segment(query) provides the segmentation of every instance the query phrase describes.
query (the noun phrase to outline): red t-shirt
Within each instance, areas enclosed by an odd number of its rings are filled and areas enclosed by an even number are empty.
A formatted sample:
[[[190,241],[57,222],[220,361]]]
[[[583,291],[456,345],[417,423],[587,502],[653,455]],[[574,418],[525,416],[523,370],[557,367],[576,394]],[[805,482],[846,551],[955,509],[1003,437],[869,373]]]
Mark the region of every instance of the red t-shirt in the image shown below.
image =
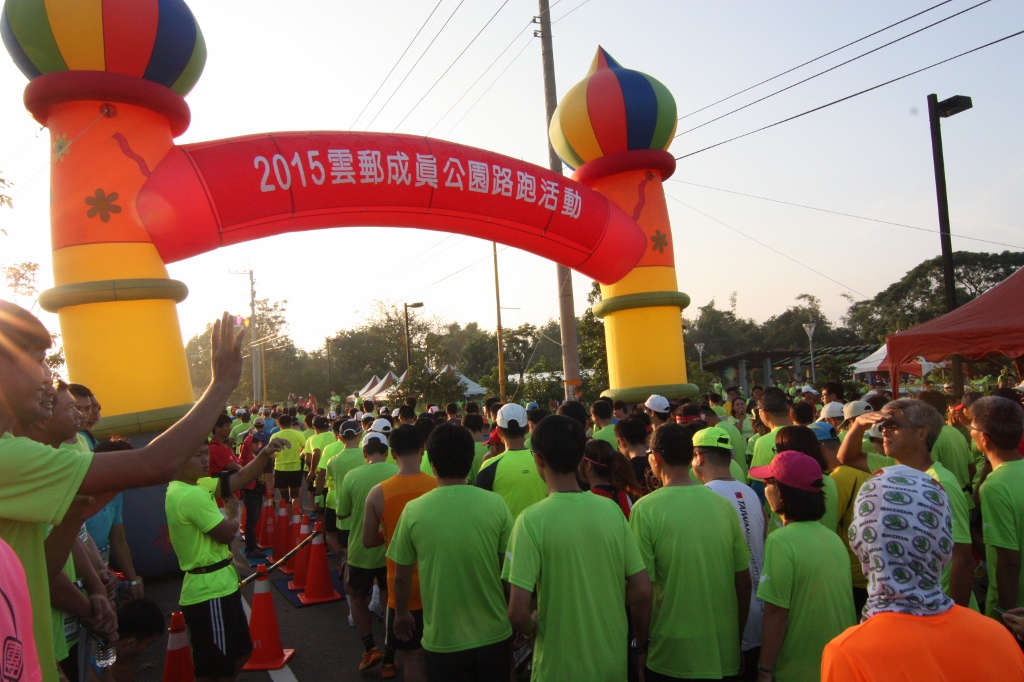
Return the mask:
[[[240,464],[244,467],[255,459],[255,457],[252,452],[253,436],[249,435],[245,439],[240,447]],[[256,485],[256,480],[255,480],[244,488],[248,490],[254,490]]]
[[[216,441],[211,441],[209,445],[209,475],[214,476],[226,470],[227,465],[232,463],[239,464],[238,460],[230,448],[223,444]]]
[[[18,557],[4,541],[0,539],[0,597],[0,647],[2,647],[2,679],[7,680],[18,680],[22,682],[41,682],[42,676],[33,633],[32,608],[24,570]]]

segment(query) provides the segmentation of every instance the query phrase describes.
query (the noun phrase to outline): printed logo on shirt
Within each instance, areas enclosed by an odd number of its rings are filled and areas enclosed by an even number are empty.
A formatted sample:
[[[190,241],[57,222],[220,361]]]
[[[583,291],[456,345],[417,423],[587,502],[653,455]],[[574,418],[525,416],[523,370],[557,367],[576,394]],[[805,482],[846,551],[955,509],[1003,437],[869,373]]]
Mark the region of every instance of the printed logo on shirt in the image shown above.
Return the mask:
[[[891,541],[886,544],[886,549],[892,556],[896,557],[900,557],[904,554],[904,550],[901,544]]]
[[[902,492],[896,491],[888,491],[883,496],[885,500],[893,504],[904,506],[910,504],[912,500],[911,500],[910,496]]]
[[[916,536],[912,541],[914,548],[923,553],[928,552],[930,548],[930,541],[926,538],[922,536]]]
[[[883,524],[888,528],[894,530],[902,530],[907,528],[908,524],[906,520],[898,515],[891,514],[883,517]]]
[[[923,511],[918,513],[918,520],[924,525],[932,529],[936,529],[939,524],[938,519],[935,514],[927,511]]]

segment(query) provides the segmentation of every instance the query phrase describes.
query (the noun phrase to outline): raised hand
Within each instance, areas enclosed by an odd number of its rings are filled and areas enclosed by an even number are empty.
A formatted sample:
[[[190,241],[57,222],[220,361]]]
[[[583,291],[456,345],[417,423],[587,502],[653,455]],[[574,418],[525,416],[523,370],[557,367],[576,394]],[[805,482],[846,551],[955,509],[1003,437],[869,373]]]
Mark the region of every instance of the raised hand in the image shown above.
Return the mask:
[[[242,367],[242,345],[245,331],[244,327],[236,330],[231,317],[226,311],[220,320],[215,321],[211,337],[211,349],[212,383],[221,384],[233,390],[237,385],[240,379]]]

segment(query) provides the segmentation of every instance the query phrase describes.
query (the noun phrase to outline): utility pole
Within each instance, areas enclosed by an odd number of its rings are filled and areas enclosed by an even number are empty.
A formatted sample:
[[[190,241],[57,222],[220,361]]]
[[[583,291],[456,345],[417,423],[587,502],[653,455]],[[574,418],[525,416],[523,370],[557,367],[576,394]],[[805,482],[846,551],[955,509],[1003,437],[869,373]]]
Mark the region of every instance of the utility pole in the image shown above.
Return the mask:
[[[558,288],[564,383],[566,400],[578,400],[581,394],[581,387],[577,331],[571,271],[568,267],[557,263],[556,268]],[[558,103],[556,90],[550,15],[548,0],[539,0],[539,15],[533,20],[540,25],[539,31],[535,30],[534,35],[541,38],[546,114],[548,129]],[[562,162],[548,140],[549,167],[554,173],[562,174]]]
[[[252,384],[253,404],[260,402],[263,363],[262,344],[260,344],[260,352],[258,358],[255,348],[250,344],[250,355],[253,375]],[[250,284],[250,329],[251,339],[259,339],[255,302],[256,298],[254,273],[251,267],[244,271],[230,271],[229,274],[248,275]],[[265,387],[262,393],[265,402]]]
[[[495,289],[496,303],[496,316],[497,324],[496,331],[498,355],[499,392],[502,403],[506,401],[507,390],[506,386],[507,380],[504,361],[503,342],[503,333],[501,319],[500,290],[499,284],[497,251],[495,242],[492,242],[492,248],[494,268]]]
[[[955,96],[939,102],[936,94],[930,94],[927,98],[932,145],[934,170],[938,210],[945,297],[947,313],[952,311],[957,307],[950,230],[949,213],[940,122],[940,118],[947,118],[973,107],[971,97]],[[953,355],[952,360],[952,373],[953,395],[959,396],[963,395],[964,383],[961,355]]]

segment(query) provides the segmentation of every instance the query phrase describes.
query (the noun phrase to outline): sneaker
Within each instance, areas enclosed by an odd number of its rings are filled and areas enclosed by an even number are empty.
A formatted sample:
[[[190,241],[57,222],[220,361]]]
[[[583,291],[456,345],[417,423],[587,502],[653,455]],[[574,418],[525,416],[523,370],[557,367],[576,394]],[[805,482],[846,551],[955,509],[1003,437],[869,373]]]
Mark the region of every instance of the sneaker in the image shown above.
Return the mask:
[[[381,676],[383,678],[393,678],[397,676],[398,667],[396,663],[385,663],[382,665]]]
[[[377,647],[373,647],[370,651],[365,652],[359,666],[359,670],[363,671],[371,669],[383,660],[383,654]]]
[[[379,619],[383,620],[385,616],[385,612],[383,607],[379,599],[371,601],[368,607],[369,611],[376,615]]]

